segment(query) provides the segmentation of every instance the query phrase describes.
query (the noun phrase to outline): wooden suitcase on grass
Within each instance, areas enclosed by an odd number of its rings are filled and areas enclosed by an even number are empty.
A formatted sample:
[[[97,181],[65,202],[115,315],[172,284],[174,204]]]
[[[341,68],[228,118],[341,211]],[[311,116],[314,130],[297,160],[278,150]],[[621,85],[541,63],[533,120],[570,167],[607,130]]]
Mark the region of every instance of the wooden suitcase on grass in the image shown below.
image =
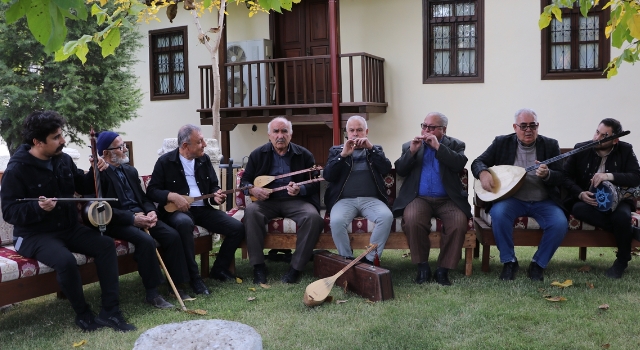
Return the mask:
[[[344,288],[346,283],[346,289],[372,301],[382,301],[394,298],[394,295],[390,271],[386,269],[363,263],[358,263],[349,269],[340,277],[336,280],[335,287]],[[326,251],[316,252],[314,259],[314,276],[319,278],[331,277],[352,261],[339,255]]]

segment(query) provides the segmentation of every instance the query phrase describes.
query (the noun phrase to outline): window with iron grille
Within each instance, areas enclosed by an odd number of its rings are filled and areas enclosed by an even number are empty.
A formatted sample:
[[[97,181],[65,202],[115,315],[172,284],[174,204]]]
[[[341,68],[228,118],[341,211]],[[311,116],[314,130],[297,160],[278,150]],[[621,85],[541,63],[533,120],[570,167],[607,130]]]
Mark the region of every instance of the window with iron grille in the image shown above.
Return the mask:
[[[423,0],[423,83],[483,83],[484,15],[484,0]]]
[[[603,33],[610,16],[609,9],[602,10],[602,3],[589,11],[587,17],[582,16],[579,7],[562,9],[562,21],[558,21],[554,15],[548,27],[542,30],[542,46],[541,50],[542,56],[542,79],[576,79],[607,78],[603,73],[610,59],[610,42]],[[546,0],[541,0],[542,9],[552,1]]]
[[[151,76],[150,96],[151,100],[180,99],[189,99],[188,80],[188,59],[187,26],[149,31],[150,65],[150,78]]]

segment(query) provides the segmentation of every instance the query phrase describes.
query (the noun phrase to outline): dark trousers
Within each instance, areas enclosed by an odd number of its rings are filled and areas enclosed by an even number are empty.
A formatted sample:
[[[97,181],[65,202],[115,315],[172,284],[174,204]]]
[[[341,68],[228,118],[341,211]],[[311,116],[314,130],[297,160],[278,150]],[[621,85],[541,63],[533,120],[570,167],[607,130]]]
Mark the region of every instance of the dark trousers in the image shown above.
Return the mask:
[[[572,214],[578,219],[605,230],[614,234],[618,249],[616,257],[622,262],[627,262],[631,260],[631,243],[632,239],[631,216],[632,207],[627,202],[621,202],[613,212],[604,212],[598,211],[595,207],[581,201],[573,205]]]
[[[450,198],[435,198],[419,196],[409,203],[404,210],[402,222],[402,228],[408,238],[412,262],[415,264],[428,261],[430,250],[430,243],[429,234],[431,230],[431,219],[436,216],[443,221],[443,231],[441,235],[440,250],[437,266],[449,269],[455,269],[461,257],[461,252],[468,226],[468,219],[464,212],[458,208]]]
[[[201,207],[192,207],[186,212],[180,212],[178,211],[171,213],[165,217],[165,222],[174,228],[179,232],[181,238],[185,256],[187,259],[187,266],[191,280],[200,276],[195,258],[195,253],[193,232],[195,224],[201,226],[213,233],[224,235],[224,239],[219,252],[213,266],[214,268],[229,269],[230,264],[235,258],[235,253],[245,236],[245,232],[243,224],[239,221],[229,216],[225,212],[213,208],[209,206]]]
[[[62,232],[42,233],[30,236],[22,240],[18,252],[25,257],[35,259],[47,265],[56,271],[58,283],[77,314],[83,314],[88,308],[83,292],[83,287],[76,259],[71,252],[83,254],[93,257],[97,272],[101,291],[102,309],[109,313],[115,311],[119,308],[118,293],[119,287],[117,257],[113,240],[109,237],[103,236],[98,232],[80,224],[76,224],[73,228]]]
[[[264,238],[267,233],[265,227],[270,220],[276,217],[282,217],[291,219],[296,223],[297,227],[296,248],[291,261],[291,266],[295,269],[300,271],[304,270],[305,265],[310,259],[324,224],[323,220],[313,205],[300,199],[272,200],[252,202],[245,210],[244,221],[247,234],[247,242],[250,264],[254,265],[264,263]]]

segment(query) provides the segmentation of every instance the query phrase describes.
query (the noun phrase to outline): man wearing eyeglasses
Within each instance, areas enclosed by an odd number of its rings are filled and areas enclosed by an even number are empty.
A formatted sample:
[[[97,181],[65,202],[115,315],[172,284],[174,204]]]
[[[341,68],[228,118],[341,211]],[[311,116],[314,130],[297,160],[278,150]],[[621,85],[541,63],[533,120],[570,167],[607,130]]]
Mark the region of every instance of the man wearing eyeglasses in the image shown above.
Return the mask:
[[[631,226],[631,214],[636,208],[633,198],[620,198],[616,208],[607,208],[606,204],[613,202],[613,194],[605,192],[605,187],[598,187],[606,181],[616,186],[629,187],[635,187],[640,185],[640,167],[631,144],[620,141],[616,138],[598,145],[588,150],[576,153],[568,157],[564,167],[564,186],[569,193],[568,197],[565,201],[565,205],[576,218],[595,226],[600,227],[614,234],[617,245],[616,259],[611,267],[604,272],[607,277],[617,279],[621,278],[631,259],[631,249],[632,233],[639,233],[639,228]],[[593,141],[598,141],[606,137],[621,133],[623,129],[619,121],[612,118],[605,118],[599,124],[593,137]],[[574,149],[584,146],[587,142],[575,144]],[[603,196],[604,200],[598,201],[597,195]]]
[[[548,165],[544,164],[526,174],[522,186],[510,197],[500,199],[489,204],[486,210],[491,216],[493,234],[500,253],[500,261],[504,264],[500,276],[500,280],[514,280],[519,267],[514,248],[513,237],[514,222],[519,217],[524,216],[533,217],[543,230],[543,235],[527,271],[530,279],[534,281],[544,281],[544,270],[566,234],[568,227],[567,217],[560,199],[559,186],[563,180],[561,162],[553,162]],[[496,137],[487,150],[472,162],[472,172],[475,178],[479,179],[484,190],[494,192],[498,185],[487,168],[498,165],[510,165],[525,168],[559,155],[560,151],[558,141],[538,134],[538,122],[536,113],[530,109],[522,109],[515,112],[513,128],[515,133]]]
[[[343,145],[330,147],[329,156],[323,174],[324,179],[329,182],[325,195],[325,202],[331,218],[330,223],[332,237],[340,255],[349,258],[353,258],[353,252],[350,243],[347,228],[352,222],[355,217],[359,215],[374,223],[370,243],[377,244],[377,249],[371,252],[360,261],[371,264],[377,263],[376,257],[381,257],[386,242],[389,236],[393,220],[393,216],[389,208],[386,193],[386,188],[383,177],[391,170],[391,163],[385,155],[381,146],[373,145],[368,138],[368,129],[366,120],[360,116],[351,116],[346,123],[347,139]]]
[[[156,239],[160,244],[160,250],[163,254],[163,259],[171,277],[181,291],[181,284],[190,280],[187,269],[187,261],[180,236],[177,231],[157,218],[155,204],[144,194],[137,170],[128,164],[129,160],[128,151],[122,137],[112,131],[103,131],[98,134],[96,143],[97,151],[110,166],[100,173],[100,183],[102,195],[109,198],[118,198],[118,201],[110,203],[112,208],[112,219],[107,226],[106,234],[116,239],[121,239],[131,243],[135,246],[134,256],[138,266],[138,271],[146,292],[145,301],[156,308],[165,309],[173,308],[172,304],[166,301],[159,293],[158,287],[162,282],[162,277],[159,261],[156,254]],[[189,298],[183,291],[181,293],[184,298]],[[89,172],[93,179],[93,167]]]
[[[439,284],[446,286],[451,285],[448,275],[449,269],[455,269],[461,257],[461,252],[471,213],[467,192],[463,188],[459,174],[464,168],[468,160],[464,153],[465,143],[446,134],[448,119],[443,113],[433,112],[427,115],[421,125],[421,134],[402,145],[402,156],[394,163],[398,175],[406,177],[393,206],[393,216],[402,216],[402,228],[408,238],[412,262],[418,266],[418,270],[415,282],[419,284],[431,281],[431,271],[428,261],[430,250],[429,234],[432,230],[432,217],[439,217],[443,223],[443,232],[441,236],[440,252],[437,263],[437,269],[432,278]]]

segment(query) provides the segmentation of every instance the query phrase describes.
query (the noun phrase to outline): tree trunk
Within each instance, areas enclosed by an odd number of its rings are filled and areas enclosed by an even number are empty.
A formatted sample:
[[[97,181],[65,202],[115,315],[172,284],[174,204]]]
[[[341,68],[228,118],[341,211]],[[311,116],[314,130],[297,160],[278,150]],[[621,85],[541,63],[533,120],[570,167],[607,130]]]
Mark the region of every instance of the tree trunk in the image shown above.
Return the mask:
[[[212,61],[213,85],[213,94],[212,115],[214,131],[213,132],[213,136],[219,143],[221,142],[220,125],[220,100],[221,90],[218,53],[224,21],[226,5],[226,0],[221,0],[220,8],[218,11],[218,28],[211,28],[206,34],[204,31],[200,23],[199,18],[195,10],[191,11],[195,23],[198,29],[199,33],[198,37],[200,42],[203,43],[210,53],[211,63]],[[210,38],[213,41],[210,43]]]

